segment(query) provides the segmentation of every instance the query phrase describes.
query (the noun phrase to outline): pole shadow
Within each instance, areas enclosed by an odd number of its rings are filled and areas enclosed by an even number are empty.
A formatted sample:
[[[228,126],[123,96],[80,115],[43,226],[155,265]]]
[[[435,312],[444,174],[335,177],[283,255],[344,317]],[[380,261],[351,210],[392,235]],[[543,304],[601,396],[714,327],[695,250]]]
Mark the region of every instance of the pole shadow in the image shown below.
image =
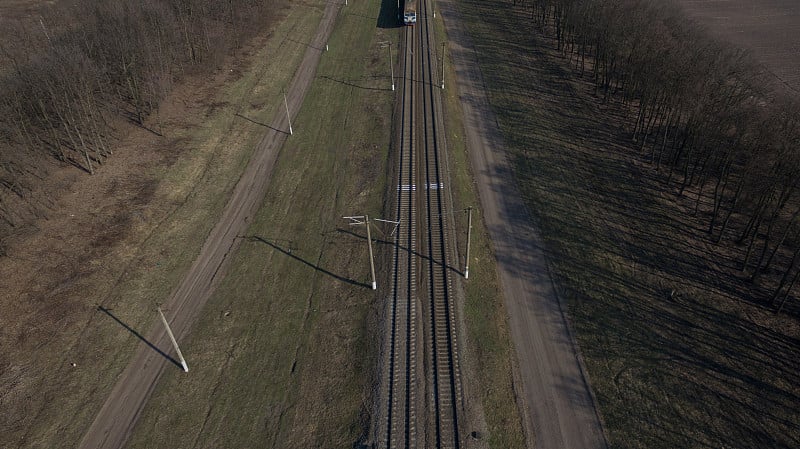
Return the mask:
[[[286,38],[286,40],[314,49],[320,51],[325,51],[325,47],[319,47],[315,46],[310,43],[297,40],[290,38]]]
[[[361,282],[338,275],[314,264],[293,254],[290,249],[288,250],[265,238],[258,236],[245,236],[246,239],[253,242],[260,242],[292,258],[315,270],[332,277],[340,281],[353,285],[371,289],[373,286]]]
[[[410,250],[411,254],[423,260],[432,261],[434,265],[445,268],[447,270],[455,273],[463,277],[464,273],[459,269],[449,264],[443,265],[441,261],[437,260],[432,260],[431,257],[416,250]],[[366,240],[366,236],[360,235],[348,229],[339,228],[335,229],[338,233],[347,234],[362,240]],[[373,241],[381,245],[395,246],[396,243],[392,240],[388,240],[376,237],[373,237]],[[409,251],[408,247],[398,243],[397,246],[401,251]]]
[[[177,367],[183,370],[182,365],[175,359],[164,352],[149,341],[140,334],[118,318],[108,309],[98,304],[97,309],[107,315],[148,346],[173,364]]]
[[[253,120],[245,116],[244,116],[237,112],[237,113],[233,114],[238,117],[246,120],[250,122],[270,129],[277,132],[283,133],[289,135],[290,133],[284,130],[278,129],[266,124],[259,122]]]
[[[326,75],[320,75],[319,78],[329,80],[337,83],[356,88],[364,90],[383,91],[391,91],[391,88],[382,88],[363,86],[354,83],[349,81],[337,79]]]

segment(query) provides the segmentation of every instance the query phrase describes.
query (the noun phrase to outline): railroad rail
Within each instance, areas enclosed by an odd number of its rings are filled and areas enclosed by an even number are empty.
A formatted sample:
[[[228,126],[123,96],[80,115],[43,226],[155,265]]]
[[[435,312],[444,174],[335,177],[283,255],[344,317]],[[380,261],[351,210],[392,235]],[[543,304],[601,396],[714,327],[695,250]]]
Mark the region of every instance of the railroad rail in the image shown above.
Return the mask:
[[[395,448],[461,448],[459,412],[463,403],[459,376],[455,306],[453,302],[451,270],[447,262],[452,249],[447,247],[448,228],[446,209],[444,175],[441,168],[445,150],[439,135],[441,121],[437,114],[440,93],[436,77],[436,56],[432,28],[428,20],[426,0],[418,2],[417,26],[406,28],[402,52],[403,80],[401,91],[401,131],[397,193],[397,212],[400,223],[395,240],[393,267],[394,279],[391,300],[388,306],[388,350],[383,406],[384,418],[379,426],[378,447]]]
[[[417,281],[415,264],[416,242],[416,181],[414,175],[415,150],[414,103],[413,75],[414,61],[408,50],[414,47],[414,33],[405,33],[403,64],[403,74],[401,118],[401,135],[397,192],[397,215],[399,223],[395,240],[393,268],[393,288],[390,306],[389,321],[390,325],[388,375],[384,443],[381,447],[394,448],[416,448],[417,361],[416,352],[417,316],[416,289]]]

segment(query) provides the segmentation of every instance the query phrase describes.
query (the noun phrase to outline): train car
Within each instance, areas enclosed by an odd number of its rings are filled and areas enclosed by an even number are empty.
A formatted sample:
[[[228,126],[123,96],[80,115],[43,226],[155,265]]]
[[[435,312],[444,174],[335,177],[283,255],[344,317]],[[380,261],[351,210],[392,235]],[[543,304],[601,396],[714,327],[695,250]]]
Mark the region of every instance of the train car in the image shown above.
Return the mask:
[[[406,0],[405,3],[403,15],[403,19],[404,25],[409,26],[415,25],[417,20],[416,7],[416,0]]]

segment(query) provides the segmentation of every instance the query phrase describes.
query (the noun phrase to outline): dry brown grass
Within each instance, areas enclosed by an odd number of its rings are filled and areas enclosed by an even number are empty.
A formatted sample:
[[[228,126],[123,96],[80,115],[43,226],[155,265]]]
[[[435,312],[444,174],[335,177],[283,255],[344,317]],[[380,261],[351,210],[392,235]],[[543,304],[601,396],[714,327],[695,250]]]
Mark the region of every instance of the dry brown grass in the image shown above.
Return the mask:
[[[236,111],[250,111],[249,102],[256,90],[275,107],[260,108],[254,118],[270,117],[278,107],[279,87],[287,82],[304,49],[285,45],[281,37],[265,35],[254,40],[236,57],[226,61],[225,68],[209,76],[191,78],[174,92],[160,111],[163,137],[141,128],[131,129],[108,162],[91,178],[70,168],[56,169],[47,182],[56,191],[62,191],[47,218],[37,221],[34,231],[11,242],[8,257],[0,258],[0,309],[4,318],[0,341],[0,446],[75,446],[140,340],[96,308],[101,303],[136,332],[145,333],[154,319],[153,306],[166,297],[199,250],[246,161],[261,128],[234,116]],[[315,17],[303,10],[303,16],[313,29]],[[282,19],[276,29],[296,26]]]

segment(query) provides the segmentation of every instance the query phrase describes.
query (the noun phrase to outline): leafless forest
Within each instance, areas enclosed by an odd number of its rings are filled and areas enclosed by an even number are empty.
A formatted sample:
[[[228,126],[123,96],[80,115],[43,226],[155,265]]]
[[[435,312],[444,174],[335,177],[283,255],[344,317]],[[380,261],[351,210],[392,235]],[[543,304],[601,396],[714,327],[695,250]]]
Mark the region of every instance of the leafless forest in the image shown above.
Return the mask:
[[[225,54],[238,48],[275,9],[277,2],[266,0],[146,0],[133,2],[122,0],[77,0],[45,8],[40,15],[27,14],[3,19],[4,36],[0,41],[0,169],[0,255],[3,238],[46,212],[49,206],[48,193],[36,192],[54,166],[68,164],[91,175],[113,153],[114,143],[124,125],[128,122],[160,133],[160,124],[156,112],[160,102],[183,74],[214,70]]]
[[[581,75],[592,77],[598,102],[620,102],[627,112],[626,127],[639,150],[638,157],[663,175],[664,191],[693,198],[694,206],[690,213],[706,223],[708,235],[722,249],[737,249],[741,273],[771,292],[761,299],[780,310],[791,296],[800,272],[800,196],[797,189],[800,172],[800,103],[795,93],[778,84],[743,50],[723,44],[686,19],[685,13],[660,2],[645,0],[523,0],[515,3],[530,8],[532,21],[553,32],[559,49]]]

